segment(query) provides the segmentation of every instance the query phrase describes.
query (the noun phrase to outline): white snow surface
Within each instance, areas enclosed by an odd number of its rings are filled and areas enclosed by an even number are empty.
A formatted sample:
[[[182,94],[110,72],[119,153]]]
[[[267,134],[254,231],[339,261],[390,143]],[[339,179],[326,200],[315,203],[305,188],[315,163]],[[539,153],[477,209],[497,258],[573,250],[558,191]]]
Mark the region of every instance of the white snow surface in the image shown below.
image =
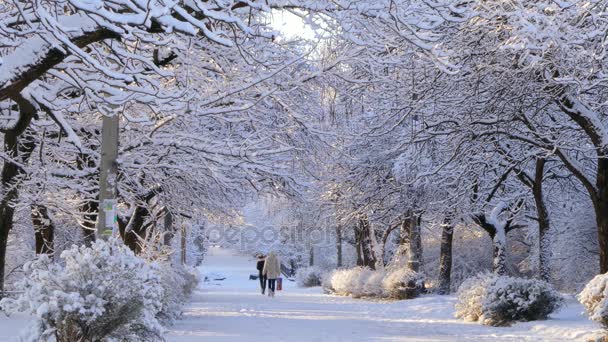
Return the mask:
[[[570,296],[566,303],[566,307],[546,321],[518,323],[511,327],[488,327],[454,318],[455,296],[428,295],[414,300],[396,301],[378,301],[336,296],[323,294],[321,288],[298,288],[294,282],[284,281],[284,290],[277,293],[275,299],[260,295],[258,281],[248,280],[250,274],[256,274],[255,259],[240,256],[233,252],[213,247],[201,269],[202,274],[213,274],[212,279],[220,275],[227,277],[224,281],[202,282],[185,311],[183,319],[168,330],[167,342],[215,341],[412,341],[585,341],[599,335],[602,328],[582,315],[583,307]]]
[[[389,301],[358,299],[323,294],[321,288],[298,288],[294,282],[284,281],[284,290],[277,293],[275,299],[259,294],[259,281],[249,280],[249,274],[256,274],[255,260],[224,249],[212,248],[200,270],[202,276],[200,285],[186,308],[182,319],[169,329],[166,338],[168,342],[217,341],[430,341],[587,341],[601,335],[602,328],[583,315],[583,307],[570,296],[566,302],[566,307],[546,321],[518,323],[510,327],[490,327],[464,321],[454,318],[455,296],[428,295],[413,300]],[[0,341],[17,340],[17,334],[27,324],[27,317],[19,316],[8,318],[0,313]],[[209,281],[203,281],[207,274]],[[223,281],[215,280],[224,277]]]

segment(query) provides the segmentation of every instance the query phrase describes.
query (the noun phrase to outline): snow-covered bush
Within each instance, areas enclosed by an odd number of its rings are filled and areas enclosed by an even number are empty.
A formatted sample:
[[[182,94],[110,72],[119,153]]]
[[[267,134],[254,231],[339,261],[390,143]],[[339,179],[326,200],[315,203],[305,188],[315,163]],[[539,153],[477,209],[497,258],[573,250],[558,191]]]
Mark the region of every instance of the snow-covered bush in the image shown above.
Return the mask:
[[[377,291],[372,289],[375,278],[370,279],[370,277],[374,271],[368,268],[362,267],[353,267],[355,268],[335,270],[327,277],[324,285],[325,289],[338,295],[360,297],[368,296]],[[379,281],[378,286],[381,290],[381,285]]]
[[[374,271],[366,268],[367,272],[361,273],[366,277],[361,280],[362,287],[359,292],[353,295],[355,297],[374,297],[383,298],[387,296],[383,289],[382,283],[386,273],[382,270],[378,270]]]
[[[161,271],[161,282],[165,294],[162,299],[162,308],[157,314],[157,318],[164,324],[171,324],[181,316],[183,306],[187,301],[200,281],[197,273],[194,269],[180,265],[174,265],[168,262],[163,262],[160,267]]]
[[[353,267],[355,268],[337,270],[323,278],[323,286],[326,291],[340,295],[356,297],[371,297],[401,299],[408,299],[416,296],[412,293],[406,290],[410,284],[419,288],[423,286],[424,279],[422,275],[402,268],[398,268],[386,270],[373,270],[363,267]]]
[[[382,287],[388,297],[396,299],[410,299],[416,297],[419,291],[418,290],[424,287],[424,276],[420,273],[415,272],[402,267],[387,270],[386,275],[382,281]]]
[[[324,286],[329,291],[339,295],[347,296],[352,294],[354,285],[358,282],[361,277],[360,273],[364,271],[364,267],[356,267],[348,269],[342,269],[336,270],[329,275],[326,279]]]
[[[550,314],[560,308],[563,303],[563,297],[547,283],[539,280],[500,276],[492,274],[481,274],[464,281],[458,291],[458,300],[456,304],[456,317],[471,321],[479,321],[485,325],[502,326],[518,321],[528,321],[544,319]]]
[[[136,256],[120,240],[112,239],[108,242],[100,240],[94,243],[91,247],[75,246],[61,253],[62,264],[52,262],[44,255],[24,267],[26,276],[21,284],[24,292],[17,300],[4,299],[0,304],[7,313],[25,312],[35,317],[34,324],[24,339],[30,341],[50,341],[54,339],[58,342],[77,341],[99,341],[113,339],[124,341],[161,340],[162,328],[156,318],[157,313],[161,310],[163,291],[157,265],[148,263]]]
[[[298,269],[296,275],[296,282],[298,286],[303,287],[310,287],[321,286],[322,280],[324,273],[320,268],[313,266],[309,267],[303,267]]]
[[[608,329],[608,273],[595,276],[584,288],[581,293],[577,296],[578,300],[583,304],[590,319],[594,321],[598,322]]]
[[[179,318],[182,312],[182,308],[198,284],[199,282],[199,273],[193,268],[175,261],[173,250],[171,246],[167,246],[163,240],[163,235],[159,233],[154,233],[156,234],[147,240],[142,242],[142,248],[139,257],[143,258],[149,263],[154,263],[159,265],[159,272],[164,293],[161,310],[157,313],[157,317],[164,325],[169,325]]]

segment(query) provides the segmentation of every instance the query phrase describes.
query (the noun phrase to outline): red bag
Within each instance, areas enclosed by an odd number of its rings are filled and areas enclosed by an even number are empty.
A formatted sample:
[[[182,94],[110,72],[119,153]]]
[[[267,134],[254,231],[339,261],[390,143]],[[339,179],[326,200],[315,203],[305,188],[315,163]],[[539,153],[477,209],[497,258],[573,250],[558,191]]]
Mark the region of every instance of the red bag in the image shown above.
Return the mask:
[[[280,277],[278,278],[277,279],[277,283],[276,285],[277,291],[281,291],[282,289],[282,278]]]

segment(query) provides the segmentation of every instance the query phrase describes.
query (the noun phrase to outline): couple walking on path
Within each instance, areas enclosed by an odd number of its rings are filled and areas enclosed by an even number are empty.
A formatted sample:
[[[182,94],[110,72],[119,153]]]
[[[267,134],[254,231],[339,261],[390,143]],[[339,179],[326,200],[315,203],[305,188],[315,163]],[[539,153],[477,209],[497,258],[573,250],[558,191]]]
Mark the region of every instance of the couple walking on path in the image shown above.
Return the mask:
[[[259,276],[261,289],[261,293],[265,294],[266,287],[266,283],[268,283],[268,297],[274,297],[275,293],[276,283],[280,276],[280,263],[278,258],[274,252],[270,252],[266,258],[263,254],[258,254],[257,269],[259,272]]]

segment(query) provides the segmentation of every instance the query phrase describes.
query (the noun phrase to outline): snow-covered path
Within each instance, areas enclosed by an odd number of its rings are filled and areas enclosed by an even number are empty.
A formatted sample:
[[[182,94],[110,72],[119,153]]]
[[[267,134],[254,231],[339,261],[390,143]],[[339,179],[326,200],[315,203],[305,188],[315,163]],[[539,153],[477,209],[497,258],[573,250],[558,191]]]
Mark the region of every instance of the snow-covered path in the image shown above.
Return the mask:
[[[363,300],[325,295],[320,288],[306,289],[297,288],[293,283],[286,282],[285,289],[273,299],[260,295],[257,281],[248,280],[249,274],[255,273],[255,261],[221,249],[212,249],[201,271],[205,274],[226,277],[224,281],[203,282],[194,295],[184,314],[184,318],[171,327],[166,340],[173,342],[212,341],[357,341],[365,340],[420,341],[586,341],[600,332],[599,326],[580,315],[582,307],[573,300],[568,300],[568,306],[550,320],[537,322],[520,323],[508,328],[485,327],[475,323],[466,323],[453,318],[454,296],[426,296],[413,300],[392,302]]]

